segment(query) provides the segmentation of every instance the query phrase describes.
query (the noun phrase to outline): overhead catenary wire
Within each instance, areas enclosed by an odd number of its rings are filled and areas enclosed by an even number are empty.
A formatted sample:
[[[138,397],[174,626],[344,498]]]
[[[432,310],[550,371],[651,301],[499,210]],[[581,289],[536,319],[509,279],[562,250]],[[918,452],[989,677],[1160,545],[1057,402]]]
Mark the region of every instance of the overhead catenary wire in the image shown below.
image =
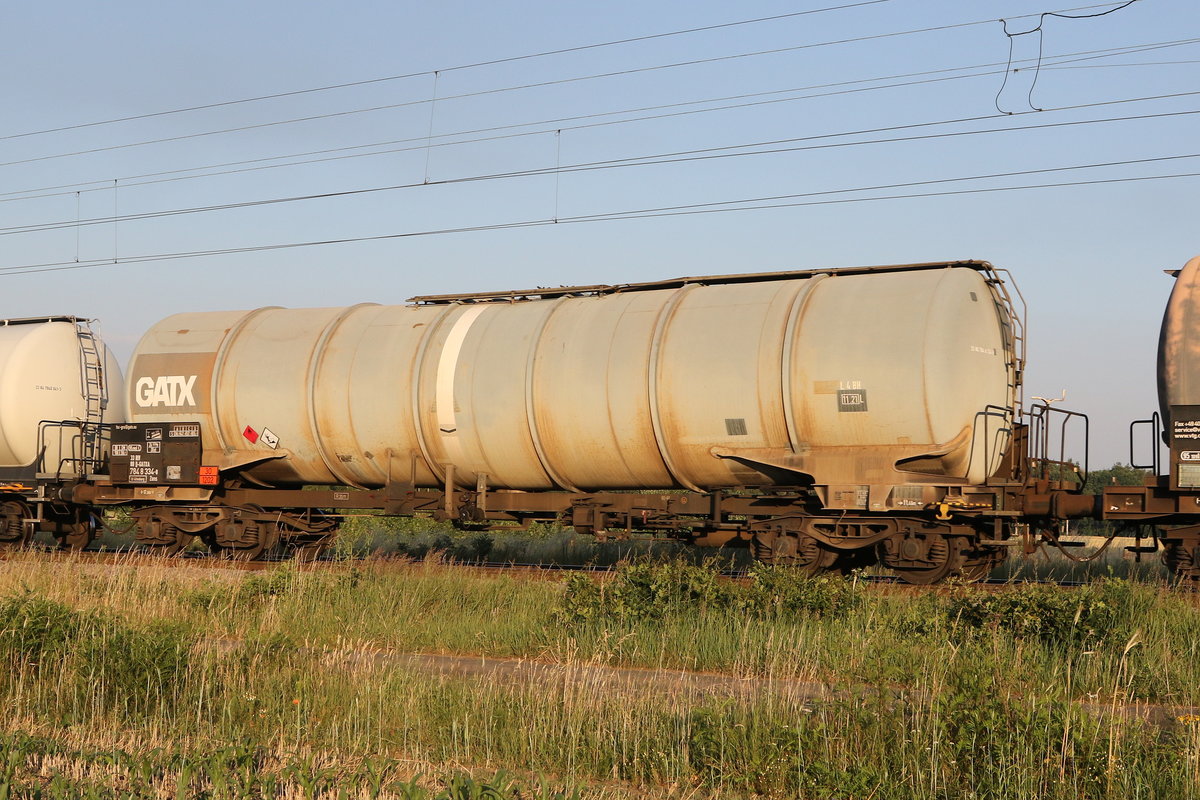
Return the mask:
[[[275,168],[310,164],[352,157],[367,157],[414,150],[498,141],[507,138],[542,135],[547,133],[660,119],[670,115],[658,115],[620,119],[588,125],[563,125],[567,123],[642,112],[836,87],[985,67],[999,66],[1002,61],[989,64],[907,73],[766,91],[691,100],[498,125],[316,150],[123,176],[120,180],[131,186],[232,174],[248,170],[222,170],[226,167],[237,167],[287,159],[305,159],[285,164],[271,165],[262,168]],[[32,195],[16,199],[34,199],[55,195],[34,193],[69,189],[71,194],[82,188],[86,191],[96,191],[107,187],[112,178],[0,192],[0,197]],[[431,139],[444,139],[555,123],[554,129],[527,131],[516,134],[431,143]],[[419,147],[394,149],[330,158],[307,158],[317,156],[410,143],[419,143]],[[703,113],[747,107],[754,103],[699,109],[689,113]],[[134,182],[143,179],[156,178],[206,170],[221,170],[157,181]],[[903,83],[880,88],[893,88],[915,84]],[[99,189],[85,189],[94,184],[105,184]],[[1123,47],[1113,55],[1126,55]]]
[[[856,134],[829,134],[687,150],[649,156],[633,157],[572,165],[562,169],[570,171],[579,171],[607,166],[634,166],[681,162],[701,158],[717,158],[766,154],[878,144],[886,144],[997,133],[1020,132],[1094,124],[1178,117],[1198,114],[1200,110],[1182,110],[1096,119],[1073,120],[994,128],[929,133],[911,136],[840,142],[765,150],[757,150],[747,153],[720,154],[720,151],[788,144],[793,142],[817,140]],[[883,132],[889,130],[911,129],[951,123],[974,122],[998,118],[992,116],[894,126],[866,132]],[[1108,101],[1100,105],[1116,104],[1157,99],[1162,97],[1152,97],[1128,100]],[[530,175],[546,174],[551,170],[541,169],[508,174]],[[1096,103],[1067,107],[1073,109],[1096,107]],[[1169,96],[1176,97],[1200,95],[1198,91]],[[465,178],[450,181],[472,180]]]
[[[648,111],[837,87],[1001,66],[1005,61],[860,79],[786,89],[719,97],[494,126],[276,156],[271,156],[186,168],[122,176],[118,179],[123,187],[128,188],[271,169],[276,169],[356,158],[365,158],[439,147],[450,147],[553,133],[557,136],[566,131],[632,123],[862,92],[906,87],[943,81],[997,75],[999,70],[927,80],[917,80],[805,95],[587,123],[582,121]],[[0,192],[0,203],[45,198],[70,194],[111,190],[112,178]],[[1166,42],[1132,45],[1051,56],[1056,65],[1200,43],[1200,37]],[[434,142],[430,140],[530,127],[555,123],[553,128],[449,141]],[[989,114],[916,125],[945,124],[1000,118],[1001,114]],[[392,148],[363,153],[346,153],[346,151],[418,143],[411,147]],[[852,133],[863,133],[914,126],[895,126]],[[264,163],[284,159],[303,159],[280,164]],[[1084,106],[1069,106],[1046,111],[1068,110]],[[562,125],[573,120],[583,124]],[[335,153],[343,155],[308,158]],[[1173,96],[1167,95],[1153,98],[1164,99]]]
[[[0,267],[0,276],[62,271],[195,258],[402,239],[418,237],[572,224],[747,211],[911,199],[1082,186],[1091,186],[1200,177],[1200,171],[1159,175],[1146,175],[995,187],[983,187],[853,198],[831,198],[774,202],[775,198],[751,198],[721,202],[719,207],[699,207],[695,204],[619,211],[554,218],[546,218],[375,235],[229,248],[124,256],[115,258],[19,265]],[[835,193],[878,190],[904,185],[892,184],[881,187],[861,187],[857,189],[829,190]],[[914,183],[913,185],[928,185],[939,182],[956,182],[986,177],[962,177]],[[785,195],[777,198],[796,198],[804,195]],[[1008,178],[1023,173],[1005,173]],[[1044,172],[1036,169],[1027,173]]]
[[[1044,12],[1038,15],[1038,21],[1035,27],[1029,30],[1014,33],[1009,31],[1007,18],[1000,20],[1009,48],[1008,59],[1011,67],[1013,51],[1015,37],[1038,33],[1038,54],[1034,68],[1034,76],[1027,93],[1026,102],[1033,111],[1044,110],[1033,105],[1033,95],[1042,66],[1043,26],[1046,17],[1053,17],[1072,20],[1092,19],[1107,16],[1131,6],[1140,0],[1126,0],[1118,5],[1101,12],[1089,14],[1073,14],[1061,11],[1053,12]],[[1000,108],[999,99],[1007,85],[1009,72],[1006,68],[1005,77],[994,100],[995,109],[1001,113],[1009,113]]]
[[[639,167],[818,150],[952,138],[963,136],[1010,133],[1108,123],[1179,117],[1200,114],[1200,109],[1084,120],[1073,120],[974,130],[926,133],[910,136],[777,147],[773,146],[855,134],[832,134],[705,148],[498,173],[491,173],[431,181],[427,180],[353,189],[144,212],[124,215],[58,221],[0,228],[0,236],[13,235],[164,218],[319,200],[325,200],[418,188],[622,168]],[[926,126],[942,123],[918,123],[913,125],[875,130],[891,130]],[[773,147],[766,150],[747,150],[755,147]],[[1200,90],[1186,94],[1200,95]],[[746,150],[741,152],[723,152],[730,150]],[[1134,102],[1139,100],[1109,102]]]
[[[449,95],[437,98],[437,102],[480,97],[509,92],[639,74],[654,71],[702,65],[810,49],[965,28],[992,23],[994,19],[986,19],[854,37],[668,63],[495,88]],[[51,154],[1,162],[0,167],[6,167],[170,143],[214,136],[310,122],[433,103],[432,97],[415,100],[291,118],[157,138]]]
[[[4,135],[0,135],[0,141],[57,133],[233,106],[430,76],[436,72],[454,72],[636,43],[640,42],[756,24],[886,3],[891,0],[861,0],[855,2],[806,10],[746,19],[568,47],[453,65],[447,65],[418,71],[285,91],[125,116]],[[1050,13],[1060,14],[1117,5],[1117,1],[1069,8]],[[1008,18],[1019,19],[1037,17],[1038,12]]]
[[[733,200],[654,207],[599,214],[577,215],[575,219],[599,219],[651,216],[664,212],[679,212],[697,209],[743,206],[749,204],[773,203],[785,200],[861,192],[878,191],[965,182],[970,181],[987,180],[1126,166],[1142,165],[1200,158],[1200,152],[1066,166],[1022,170],[946,178],[879,184],[868,186],[763,196]],[[1016,188],[1042,188],[1038,185],[1022,187],[990,187],[995,189]],[[1097,182],[1118,182],[1123,179],[1103,179]],[[759,208],[787,206],[756,206],[751,207]],[[1068,184],[1083,185],[1089,182]],[[1149,179],[1157,176],[1142,176]],[[862,200],[876,198],[856,198]]]
[[[0,141],[23,138],[167,116],[324,92],[429,76],[439,72],[460,71],[584,51],[749,25],[886,3],[892,0],[861,0],[851,3],[727,22],[568,47],[447,66],[419,71],[286,91],[126,116],[5,135],[0,135]],[[1106,3],[1083,8],[1103,7]]]
[[[149,261],[162,261],[178,258],[187,258],[299,247],[306,247],[388,239],[398,239],[416,236],[426,236],[541,225],[634,219],[702,213],[759,210],[807,205],[819,205],[905,199],[985,192],[1042,189],[1058,186],[1075,186],[1195,177],[1197,173],[1183,173],[1172,175],[1142,175],[1129,177],[1018,186],[962,188],[944,192],[924,192],[917,194],[894,194],[881,197],[835,197],[842,194],[888,191],[892,192],[904,188],[928,187],[939,184],[951,184],[955,182],[1003,178],[1017,175],[1080,169],[1123,166],[1176,159],[1195,158],[1200,154],[1178,154],[1169,156],[1087,165],[1079,165],[1009,173],[998,173],[904,183],[828,190],[807,193],[690,204],[685,206],[667,206],[628,209],[593,214],[558,217],[557,203],[553,218],[527,220],[472,226],[449,227],[372,236],[305,242],[289,242],[250,247],[192,251],[181,253],[148,253],[119,256],[114,252],[113,258],[90,259],[81,263],[65,262],[0,268],[6,271],[17,270],[11,274],[23,274],[28,271],[51,271],[63,267],[87,268],[94,266],[142,263]],[[64,226],[78,226],[83,222],[90,224],[107,224],[137,219],[151,219],[158,215],[176,215],[231,208],[238,208],[341,196],[401,188],[409,188],[426,183],[440,185],[473,181],[553,175],[560,176],[566,172],[643,166],[715,158],[734,158],[830,147],[858,146],[941,137],[1032,130],[1044,127],[1055,127],[1071,124],[1094,124],[1135,119],[1148,119],[1179,116],[1200,113],[1200,111],[1179,111],[1164,113],[1112,118],[1108,120],[1078,120],[1044,125],[1018,126],[988,130],[955,131],[910,137],[898,137],[868,141],[832,142],[795,147],[778,147],[772,150],[749,150],[763,147],[770,142],[752,142],[686,151],[678,151],[588,162],[563,164],[556,155],[554,166],[539,169],[466,176],[386,187],[369,187],[319,195],[296,196],[284,198],[272,198],[225,205],[161,211],[130,215],[119,215],[87,221],[80,220],[78,213],[75,220],[63,222]],[[430,140],[462,136],[462,132],[433,135],[432,124],[422,146],[414,149],[426,149],[432,146],[453,146],[465,143],[460,141],[434,142]],[[1175,94],[1064,107],[1064,109],[1092,107],[1124,102],[1184,97],[1200,93],[1194,92],[1183,92]],[[941,124],[964,124],[985,119],[995,119],[998,115],[921,123],[910,126],[895,126],[901,128],[929,126]],[[798,139],[776,140],[783,143],[857,135],[854,132],[842,132]],[[518,135],[540,135],[551,132],[557,136],[571,127],[559,125],[551,131],[531,131]],[[699,100],[659,106],[663,108],[710,103],[714,100]],[[581,116],[592,118],[633,113],[628,110]],[[594,123],[597,125],[626,124],[638,120],[617,119]],[[1106,65],[1069,66],[1067,61],[1063,60],[1052,66],[1060,68],[1087,68]],[[257,159],[232,163],[245,164],[293,157],[297,156],[275,156],[268,159]],[[538,122],[494,127],[509,129],[526,127],[544,123]],[[956,76],[952,79],[981,77],[998,73],[993,71],[976,75]],[[677,113],[706,113],[720,109],[702,108]],[[284,166],[297,166],[304,161],[294,164],[275,164],[258,168],[276,168]],[[887,80],[875,78],[843,83],[865,83]],[[748,97],[800,90],[779,90],[775,92],[744,95]],[[342,157],[366,157],[382,153],[361,153]],[[871,91],[885,87],[871,86],[852,91]],[[44,226],[56,223],[47,223],[27,230],[49,230]],[[209,177],[218,173],[170,179],[189,179],[195,177]],[[105,191],[112,191],[113,180],[109,179]],[[977,67],[955,68],[960,70],[980,68],[992,65],[977,65]],[[1136,52],[1130,49],[1121,49],[1121,55]],[[150,173],[149,176],[172,174],[178,170],[169,173]],[[934,70],[924,74],[940,73],[947,70]],[[434,98],[438,103],[447,98],[438,98],[435,92]],[[785,98],[777,102],[788,102],[795,98]],[[342,151],[349,148],[335,148],[332,152]],[[121,177],[121,187],[125,186],[125,179]],[[192,170],[207,169],[211,167],[199,167]],[[377,145],[357,145],[363,148]],[[654,116],[661,118],[672,115]],[[1045,68],[1053,68],[1048,63]],[[314,159],[311,163],[324,159]],[[1161,44],[1154,47],[1168,46]]]
[[[1095,69],[1122,68],[1148,66],[1169,66],[1195,64],[1200,63],[1200,59],[1189,59],[1187,60],[1157,61],[1139,62],[1130,62],[1114,64],[1091,64],[1043,66],[1043,70]]]

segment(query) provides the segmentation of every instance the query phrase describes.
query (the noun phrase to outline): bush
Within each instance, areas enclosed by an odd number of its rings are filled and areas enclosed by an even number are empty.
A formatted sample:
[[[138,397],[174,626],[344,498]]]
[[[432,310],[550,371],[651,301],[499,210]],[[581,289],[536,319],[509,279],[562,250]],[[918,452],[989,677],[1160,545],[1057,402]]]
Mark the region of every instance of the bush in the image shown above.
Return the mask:
[[[957,784],[962,796],[1002,797],[1014,791],[1014,765],[1028,777],[1031,763],[1038,765],[1085,798],[1101,794],[1109,764],[1108,739],[1101,719],[1082,712],[1065,701],[1042,698],[1034,704],[1027,699],[1001,696],[996,690],[994,677],[982,660],[964,659],[948,676],[947,686],[934,700],[937,739],[956,768],[946,776]]]
[[[825,576],[813,578],[788,568],[759,565],[752,568],[748,585],[724,580],[714,566],[697,566],[674,561],[662,563],[640,563],[621,567],[610,581],[599,582],[578,573],[568,576],[559,616],[570,623],[605,619],[627,621],[658,620],[669,614],[687,611],[713,612],[722,611],[759,617],[816,616],[849,612],[863,602],[858,585],[836,577]]]
[[[826,755],[828,741],[838,735],[818,720],[801,716],[793,727],[776,721],[766,721],[744,709],[727,707],[694,711],[688,718],[688,757],[690,765],[702,782],[710,786],[769,796],[785,793],[789,796],[856,799],[877,797],[884,781],[874,765],[859,763],[840,765],[830,762]]]
[[[297,583],[297,570],[286,567],[273,569],[269,574],[261,575],[255,574],[235,584],[222,581],[206,581],[198,587],[181,591],[181,600],[185,604],[201,610],[210,611],[221,605],[250,604],[283,595],[293,590]]]
[[[136,629],[109,617],[93,616],[82,626],[81,634],[74,646],[75,669],[83,684],[93,687],[112,703],[120,703],[130,708],[144,709],[161,702],[172,704],[189,665],[192,640],[179,625],[158,622]]]
[[[721,584],[715,570],[672,562],[658,564],[642,563],[621,567],[612,580],[601,583],[579,574],[569,576],[562,612],[570,622],[604,618],[635,621],[659,619],[669,612],[689,608],[706,608],[713,605],[727,605],[731,598],[730,587]]]
[[[249,600],[279,596],[288,593],[295,585],[298,572],[294,569],[285,567],[272,570],[268,575],[253,575],[242,582],[236,589],[236,598]]]
[[[177,685],[187,671],[192,641],[179,625],[159,623],[136,627],[108,614],[75,611],[61,604],[29,594],[24,594],[0,600],[0,652],[8,656],[11,666],[59,671],[74,679],[85,692],[100,697],[106,705],[119,704],[125,708],[145,709],[158,702],[172,702],[178,696]]]
[[[1053,587],[1026,586],[995,594],[975,591],[958,595],[950,600],[945,612],[952,627],[961,633],[982,629],[1003,630],[1019,638],[1036,638],[1048,643],[1080,644],[1097,642],[1116,637],[1128,638],[1130,623],[1141,604],[1127,580],[1108,580],[1067,591]]]
[[[809,577],[793,568],[756,564],[750,571],[751,586],[739,593],[740,606],[761,616],[792,615],[804,615],[817,616],[846,613],[860,606],[864,600],[858,584],[833,575]]]
[[[443,555],[450,560],[472,562],[485,560],[493,548],[493,537],[486,533],[476,533],[466,536],[453,536],[447,533],[438,533],[433,535],[415,536],[405,539],[397,538],[394,543],[396,554],[420,560],[439,555]]]
[[[8,658],[13,666],[22,665],[36,666],[44,661],[55,663],[67,650],[68,643],[77,635],[79,628],[79,615],[66,606],[31,594],[27,593],[3,599],[0,603],[0,652]]]

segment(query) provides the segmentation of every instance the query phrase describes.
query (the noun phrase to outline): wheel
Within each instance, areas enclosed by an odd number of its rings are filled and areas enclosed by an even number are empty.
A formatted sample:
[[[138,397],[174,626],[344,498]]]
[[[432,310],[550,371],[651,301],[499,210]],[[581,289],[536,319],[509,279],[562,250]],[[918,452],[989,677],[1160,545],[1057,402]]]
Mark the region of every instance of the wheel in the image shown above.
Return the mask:
[[[814,576],[829,570],[834,566],[839,557],[839,551],[829,548],[813,537],[803,534],[788,534],[761,534],[755,536],[752,545],[755,558],[766,563],[791,567],[807,575]]]
[[[256,506],[248,506],[235,510],[232,516],[222,520],[201,535],[202,539],[214,555],[233,560],[256,560],[279,542],[280,536],[279,526],[275,523],[261,520],[259,516],[264,510]]]
[[[260,540],[250,544],[233,546],[227,543],[223,543],[214,536],[202,537],[204,542],[208,545],[209,550],[213,555],[230,560],[246,561],[259,559],[269,548],[268,544]]]
[[[907,532],[890,537],[881,543],[881,560],[904,582],[916,585],[927,585],[939,582],[959,573],[964,565],[965,540],[961,537],[929,533]]]
[[[191,544],[195,537],[194,533],[183,530],[176,525],[156,516],[136,516],[135,539],[138,544],[146,548],[151,555],[170,556],[178,555]]]
[[[152,545],[154,554],[166,556],[175,556],[185,551],[194,542],[195,534],[181,529],[174,525],[164,524],[162,530],[163,543]]]
[[[71,523],[62,524],[54,533],[60,548],[75,551],[82,550],[93,542],[96,537],[96,533],[99,528],[98,518],[92,512],[82,512],[79,519]]]
[[[291,548],[294,560],[301,563],[307,563],[317,560],[320,556],[332,543],[332,536],[326,536],[316,540],[302,541],[295,541]]]
[[[246,547],[233,547],[225,546],[215,542],[210,538],[202,538],[208,547],[211,554],[217,557],[237,561],[250,561],[259,559],[268,548],[262,544]]]
[[[51,534],[60,549],[76,551],[83,549],[94,541],[101,526],[99,514],[87,509],[76,508],[65,514],[50,516],[40,524],[39,531]]]
[[[0,548],[15,548],[27,546],[32,539],[32,527],[24,521],[32,516],[29,508],[24,502],[17,500],[6,500],[0,503]]]
[[[976,582],[986,578],[1007,559],[1008,553],[1007,548],[989,548],[980,549],[968,555],[960,569],[958,577],[967,582]]]
[[[316,560],[333,542],[340,524],[340,518],[319,510],[312,510],[307,512],[295,513],[280,513],[277,524],[279,548],[284,556],[290,556],[298,562],[310,562]]]
[[[865,569],[878,563],[878,559],[875,548],[868,546],[853,549],[836,551],[835,561],[831,569],[843,575],[850,575],[854,570]]]
[[[1164,540],[1161,558],[1174,579],[1183,583],[1197,584],[1200,580],[1200,565],[1198,565],[1196,541]]]
[[[966,582],[972,583],[980,581],[988,577],[995,568],[996,564],[990,560],[984,560],[965,563],[960,570],[957,577]]]

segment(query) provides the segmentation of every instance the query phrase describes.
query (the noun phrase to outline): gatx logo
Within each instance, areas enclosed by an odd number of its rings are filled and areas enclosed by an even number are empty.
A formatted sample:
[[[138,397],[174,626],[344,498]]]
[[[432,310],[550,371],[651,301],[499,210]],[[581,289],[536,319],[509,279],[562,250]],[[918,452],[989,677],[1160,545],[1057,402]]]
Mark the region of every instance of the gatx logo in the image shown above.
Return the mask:
[[[196,407],[193,391],[197,379],[197,375],[183,376],[173,376],[143,377],[138,379],[135,385],[134,400],[142,408],[161,406],[181,407],[186,406]]]

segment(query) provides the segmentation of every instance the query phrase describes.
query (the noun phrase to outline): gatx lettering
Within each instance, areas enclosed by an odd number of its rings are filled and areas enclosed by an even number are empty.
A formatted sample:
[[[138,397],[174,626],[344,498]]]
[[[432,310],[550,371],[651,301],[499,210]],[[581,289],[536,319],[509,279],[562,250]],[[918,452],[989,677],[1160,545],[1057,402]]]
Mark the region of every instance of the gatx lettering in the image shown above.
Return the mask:
[[[135,402],[141,407],[170,406],[196,406],[193,391],[197,376],[164,376],[139,378],[135,385]]]

